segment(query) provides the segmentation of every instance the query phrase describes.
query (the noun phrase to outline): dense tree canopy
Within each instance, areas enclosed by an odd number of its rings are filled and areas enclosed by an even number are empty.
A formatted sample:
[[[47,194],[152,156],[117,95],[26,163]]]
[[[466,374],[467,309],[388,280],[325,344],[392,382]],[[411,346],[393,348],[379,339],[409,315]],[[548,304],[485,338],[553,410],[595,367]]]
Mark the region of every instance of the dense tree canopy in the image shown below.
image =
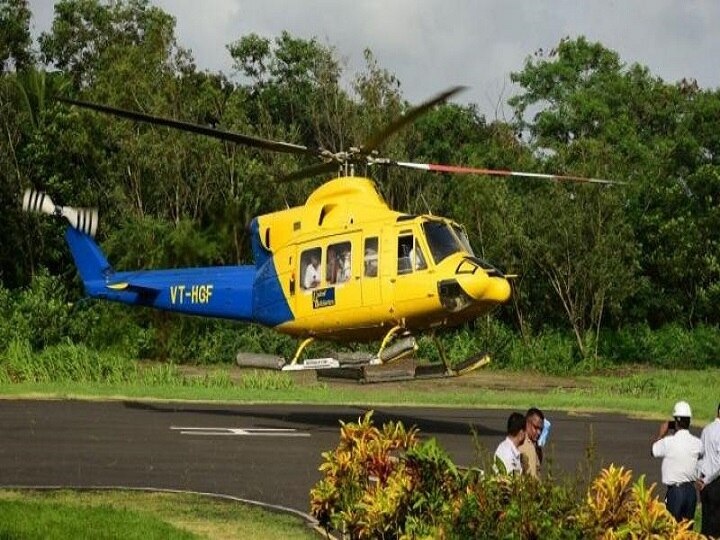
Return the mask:
[[[45,189],[60,203],[100,206],[104,222],[99,241],[119,268],[241,263],[250,260],[245,226],[254,215],[303,201],[318,178],[268,189],[271,179],[307,165],[294,157],[265,153],[166,129],[132,123],[72,109],[51,99],[56,93],[273,139],[339,150],[357,144],[410,106],[403,98],[400,81],[365,50],[366,68],[348,78],[333,47],[285,33],[273,39],[249,33],[226,46],[235,66],[233,75],[198,70],[190,53],[176,42],[174,18],[146,1],[63,0],[55,4],[53,26],[39,37],[37,58],[29,35],[30,13],[26,0],[0,0],[0,121],[0,226],[3,232],[0,278],[7,289],[23,286],[43,267],[72,286],[74,277],[57,223],[35,220],[19,213],[19,194],[28,186]],[[615,51],[581,37],[563,39],[553,50],[535,52],[512,78],[520,91],[508,101],[514,112],[513,122],[488,122],[474,105],[443,104],[389,140],[382,152],[399,159],[608,177],[627,183],[613,188],[390,171],[377,179],[387,200],[397,209],[448,215],[465,224],[478,254],[517,276],[513,302],[498,315],[525,335],[548,327],[571,332],[583,357],[595,353],[601,329],[633,324],[720,324],[720,242],[720,90],[700,88],[691,78],[666,83],[643,66],[625,63]]]

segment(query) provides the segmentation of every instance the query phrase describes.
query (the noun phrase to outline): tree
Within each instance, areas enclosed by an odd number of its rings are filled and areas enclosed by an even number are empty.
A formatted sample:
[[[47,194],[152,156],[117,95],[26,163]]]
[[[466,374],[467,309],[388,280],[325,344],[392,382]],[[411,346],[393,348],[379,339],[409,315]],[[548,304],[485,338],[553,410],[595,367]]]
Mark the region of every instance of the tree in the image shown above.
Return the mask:
[[[546,162],[562,170],[586,171],[596,175],[625,180],[631,184],[625,189],[625,215],[634,232],[635,240],[625,239],[636,244],[637,290],[623,316],[624,320],[647,320],[657,325],[680,319],[690,323],[700,320],[719,321],[715,314],[700,308],[699,293],[717,287],[717,274],[712,268],[716,250],[702,241],[709,233],[702,224],[710,209],[705,201],[716,200],[717,192],[702,199],[695,197],[690,184],[700,178],[713,178],[705,166],[718,166],[720,147],[718,137],[720,102],[718,92],[700,90],[693,80],[684,79],[673,85],[653,76],[647,68],[636,64],[628,66],[621,62],[618,55],[599,44],[580,39],[565,39],[549,53],[539,53],[527,60],[524,70],[512,76],[525,90],[510,101],[516,108],[518,125],[530,134],[532,143],[552,157]],[[711,257],[698,256],[703,248],[710,249]],[[714,189],[715,181],[708,180],[705,188]],[[530,110],[536,111],[532,119],[527,117]]]
[[[27,0],[0,0],[0,27],[2,31],[0,35],[0,72],[10,71],[11,66],[20,71],[33,64],[33,55],[31,49],[32,42],[29,28],[31,15]]]
[[[512,80],[520,84],[523,91],[509,101],[515,108],[517,129],[530,134],[530,142],[538,151],[538,165],[549,171],[628,179],[634,166],[644,157],[642,144],[637,144],[643,125],[632,116],[633,109],[642,105],[632,95],[637,84],[660,84],[647,76],[646,70],[635,67],[627,71],[616,53],[597,43],[588,43],[583,37],[576,40],[564,40],[548,54],[539,53],[527,60],[523,72],[512,74]],[[608,306],[616,308],[632,293],[637,269],[637,245],[625,214],[623,190],[615,188],[606,192],[594,186],[584,189],[555,186],[536,191],[526,203],[520,246],[549,284],[574,332],[580,352],[585,356],[597,350],[588,350],[586,332],[592,329],[596,340]],[[527,118],[528,110],[538,110],[532,119]]]

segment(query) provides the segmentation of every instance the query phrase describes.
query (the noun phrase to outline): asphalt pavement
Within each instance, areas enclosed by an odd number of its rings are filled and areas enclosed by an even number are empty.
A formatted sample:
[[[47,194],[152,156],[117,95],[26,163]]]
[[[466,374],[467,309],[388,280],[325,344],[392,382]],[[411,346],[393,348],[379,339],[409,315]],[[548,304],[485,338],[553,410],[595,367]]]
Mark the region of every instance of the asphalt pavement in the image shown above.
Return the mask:
[[[340,421],[355,421],[368,410],[361,407],[290,405],[219,405],[126,401],[93,402],[85,401],[0,400],[0,486],[126,487],[187,490],[228,495],[308,512],[310,488],[320,479],[321,452],[334,449],[338,442]],[[633,469],[635,478],[644,473],[649,482],[659,482],[660,461],[650,457],[650,445],[657,431],[657,422],[633,419],[617,414],[573,414],[546,410],[553,424],[544,464],[559,474],[571,475],[590,464],[596,470],[612,462]],[[374,410],[377,425],[391,419],[419,427],[423,437],[435,437],[459,466],[479,465],[476,440],[491,453],[503,438],[509,410],[456,409],[420,407],[381,407]]]

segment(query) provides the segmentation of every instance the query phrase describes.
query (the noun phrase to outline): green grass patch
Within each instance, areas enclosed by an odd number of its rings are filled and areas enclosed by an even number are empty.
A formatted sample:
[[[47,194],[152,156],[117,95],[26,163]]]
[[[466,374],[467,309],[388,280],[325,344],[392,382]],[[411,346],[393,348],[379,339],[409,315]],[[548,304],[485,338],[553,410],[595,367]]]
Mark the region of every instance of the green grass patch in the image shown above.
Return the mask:
[[[199,538],[228,539],[232,538],[299,539],[318,538],[316,534],[298,517],[274,513],[237,502],[194,495],[129,491],[70,491],[0,490],[0,538],[45,539],[89,538],[98,539],[190,539]]]
[[[720,369],[682,370],[643,369],[635,371],[607,372],[599,375],[576,377],[547,377],[537,373],[498,371],[483,371],[458,378],[365,385],[345,382],[317,382],[305,376],[303,380],[292,378],[287,373],[249,371],[248,373],[226,370],[188,377],[178,373],[166,381],[156,379],[150,384],[140,381],[125,383],[68,382],[0,382],[0,394],[9,397],[30,397],[92,399],[145,399],[180,400],[232,403],[297,403],[371,406],[394,405],[420,405],[485,408],[526,408],[531,404],[550,410],[618,412],[652,418],[666,418],[674,402],[681,399],[688,401],[693,408],[695,424],[699,425],[714,418],[718,399],[706,390],[720,385]]]
[[[312,372],[293,373],[212,366],[182,366],[166,363],[149,363],[136,361],[117,351],[97,351],[67,341],[34,353],[27,342],[15,340],[0,355],[0,395],[20,397],[171,399],[218,402],[248,402],[339,404],[369,406],[392,405],[425,405],[467,407],[527,408],[531,404],[550,410],[613,411],[665,419],[675,400],[690,401],[696,422],[706,422],[715,416],[718,401],[707,389],[720,385],[720,369],[684,370],[640,367],[609,368],[595,375],[553,376],[533,371],[481,370],[459,378],[364,385],[347,382],[318,382]]]

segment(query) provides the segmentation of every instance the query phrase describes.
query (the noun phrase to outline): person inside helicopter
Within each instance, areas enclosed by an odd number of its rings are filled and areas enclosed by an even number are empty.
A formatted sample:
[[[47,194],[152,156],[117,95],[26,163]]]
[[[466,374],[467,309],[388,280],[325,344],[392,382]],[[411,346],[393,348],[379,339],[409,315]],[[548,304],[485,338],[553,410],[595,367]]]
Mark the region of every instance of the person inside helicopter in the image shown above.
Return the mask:
[[[416,243],[412,234],[408,234],[399,237],[398,242],[398,274],[404,274],[419,270],[423,270],[427,268],[427,264],[420,245]]]
[[[338,279],[338,282],[345,282],[349,280],[351,276],[351,258],[349,249],[345,248],[347,249],[343,249],[342,254],[340,258],[340,271]]]
[[[303,289],[312,289],[318,286],[320,283],[319,258],[317,254],[314,251],[309,254],[309,261],[305,268],[303,280]]]
[[[376,277],[378,273],[378,259],[377,250],[370,245],[366,245],[364,257],[364,275],[367,277]]]
[[[336,256],[335,248],[331,246],[327,251],[326,277],[329,284],[334,284],[338,280],[338,276],[340,272],[340,267],[337,255]]]

